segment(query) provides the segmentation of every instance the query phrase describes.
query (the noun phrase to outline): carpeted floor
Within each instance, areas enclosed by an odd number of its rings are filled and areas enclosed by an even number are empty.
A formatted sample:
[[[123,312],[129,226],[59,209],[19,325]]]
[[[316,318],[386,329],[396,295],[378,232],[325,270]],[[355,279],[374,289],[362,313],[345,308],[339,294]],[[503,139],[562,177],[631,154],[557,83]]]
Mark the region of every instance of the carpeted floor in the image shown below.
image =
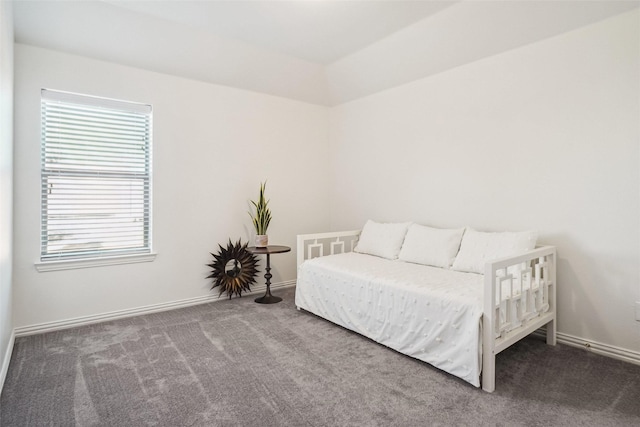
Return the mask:
[[[294,288],[277,292],[285,301],[274,305],[255,304],[252,296],[18,339],[0,401],[0,425],[5,426],[41,425],[62,426],[131,426],[150,425],[173,426],[322,426],[547,425],[640,425],[640,367],[561,345],[552,348],[537,338],[527,338],[499,355],[497,363],[497,390],[491,395],[428,365],[402,355],[294,307]]]

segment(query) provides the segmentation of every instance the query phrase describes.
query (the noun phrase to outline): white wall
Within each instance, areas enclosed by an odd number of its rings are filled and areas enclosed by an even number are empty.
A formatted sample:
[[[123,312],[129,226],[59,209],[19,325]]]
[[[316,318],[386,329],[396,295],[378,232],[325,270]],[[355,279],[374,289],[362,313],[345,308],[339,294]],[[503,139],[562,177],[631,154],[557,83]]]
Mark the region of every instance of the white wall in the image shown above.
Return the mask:
[[[367,218],[383,221],[412,221],[444,227],[470,226],[484,230],[540,230],[540,243],[557,245],[559,257],[558,326],[560,332],[640,352],[640,323],[634,320],[634,301],[640,300],[639,157],[640,77],[639,14],[637,10],[526,47],[495,56],[334,108],[331,113],[331,151],[333,180],[332,229],[360,228]]]
[[[485,230],[539,229],[542,243],[557,245],[559,253],[559,331],[568,334],[640,352],[640,323],[634,320],[634,301],[640,300],[640,223],[639,126],[640,106],[639,15],[638,10],[522,48],[490,57],[332,109],[164,75],[24,45],[16,45],[15,197],[14,326],[19,327],[207,295],[208,253],[229,237],[247,239],[250,234],[246,199],[255,197],[259,181],[268,178],[275,219],[270,232],[272,242],[294,246],[297,233],[360,227],[367,218],[390,221],[412,220],[443,227],[467,225]],[[39,89],[45,87],[154,104],[154,245],[159,255],[153,263],[42,273],[34,271],[39,251]],[[274,283],[295,278],[295,252],[274,257]]]
[[[249,199],[257,198],[260,180],[268,179],[267,192],[274,217],[269,232],[271,243],[295,246],[295,234],[328,228],[329,214],[324,208],[327,204],[329,191],[326,175],[328,161],[328,112],[326,108],[266,95],[184,79],[25,45],[17,44],[15,51],[15,195],[14,319],[16,328],[207,295],[218,290],[210,291],[209,268],[204,265],[212,260],[209,253],[230,238],[247,240],[253,233],[247,213]],[[153,246],[158,255],[155,262],[40,273],[33,266],[39,258],[40,172],[40,88],[47,88],[148,103],[154,107],[153,172]],[[295,279],[295,255],[294,251],[272,257],[272,283]]]
[[[0,389],[1,391],[12,347],[11,336],[13,328],[12,317],[12,223],[13,203],[13,48],[14,44],[12,10],[12,3],[2,1],[0,5]]]

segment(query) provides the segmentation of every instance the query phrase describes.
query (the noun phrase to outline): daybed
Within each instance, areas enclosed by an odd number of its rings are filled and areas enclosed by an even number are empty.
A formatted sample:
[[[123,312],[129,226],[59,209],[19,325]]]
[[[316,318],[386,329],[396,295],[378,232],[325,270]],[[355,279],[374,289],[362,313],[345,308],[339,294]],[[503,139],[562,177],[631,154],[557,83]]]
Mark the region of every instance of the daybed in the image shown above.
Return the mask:
[[[363,230],[305,235],[299,235],[297,245],[298,274],[295,301],[297,307],[308,311],[407,355],[429,363],[478,387],[482,376],[482,388],[490,392],[495,389],[495,355],[545,324],[547,344],[555,345],[556,321],[556,250],[550,246],[535,248],[536,233],[484,233],[469,229],[443,230],[409,223],[385,224],[368,221]]]

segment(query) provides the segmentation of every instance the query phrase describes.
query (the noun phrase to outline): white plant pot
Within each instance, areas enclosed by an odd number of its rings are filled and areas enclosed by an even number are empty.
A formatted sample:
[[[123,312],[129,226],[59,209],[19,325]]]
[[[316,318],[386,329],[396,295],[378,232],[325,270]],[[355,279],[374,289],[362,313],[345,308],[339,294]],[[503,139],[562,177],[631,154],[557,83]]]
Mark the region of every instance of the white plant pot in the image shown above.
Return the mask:
[[[256,235],[256,247],[267,247],[268,245],[268,235]]]

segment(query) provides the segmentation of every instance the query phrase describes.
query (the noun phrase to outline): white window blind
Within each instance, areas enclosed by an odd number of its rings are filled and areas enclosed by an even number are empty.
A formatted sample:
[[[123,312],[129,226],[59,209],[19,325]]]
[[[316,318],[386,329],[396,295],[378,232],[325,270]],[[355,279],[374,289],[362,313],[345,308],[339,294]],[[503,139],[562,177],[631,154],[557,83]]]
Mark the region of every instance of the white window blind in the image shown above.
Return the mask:
[[[41,261],[95,258],[150,253],[151,249],[150,233],[151,167],[151,125],[152,113],[150,105],[92,97],[43,89],[41,98],[42,118],[41,198],[42,202],[41,235]]]

